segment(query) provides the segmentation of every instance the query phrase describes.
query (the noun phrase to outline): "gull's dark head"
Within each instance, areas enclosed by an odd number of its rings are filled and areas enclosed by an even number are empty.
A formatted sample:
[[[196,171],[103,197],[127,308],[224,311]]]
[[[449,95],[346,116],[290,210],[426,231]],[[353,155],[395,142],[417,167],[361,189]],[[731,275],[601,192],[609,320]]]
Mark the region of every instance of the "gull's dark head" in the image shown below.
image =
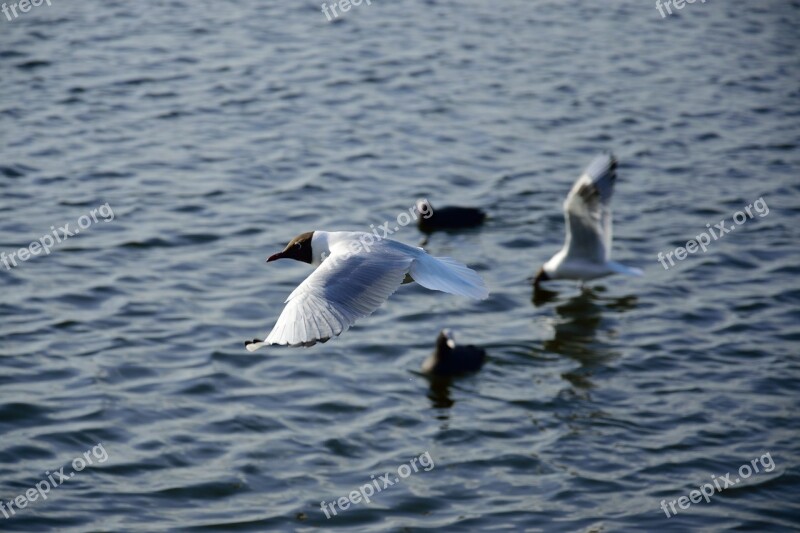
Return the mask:
[[[314,231],[301,234],[290,241],[283,251],[270,256],[266,261],[269,262],[285,258],[292,259],[311,264],[313,260],[313,255],[311,243]]]
[[[546,281],[551,279],[547,273],[545,272],[544,267],[540,267],[534,279],[533,285],[538,288],[542,281]]]

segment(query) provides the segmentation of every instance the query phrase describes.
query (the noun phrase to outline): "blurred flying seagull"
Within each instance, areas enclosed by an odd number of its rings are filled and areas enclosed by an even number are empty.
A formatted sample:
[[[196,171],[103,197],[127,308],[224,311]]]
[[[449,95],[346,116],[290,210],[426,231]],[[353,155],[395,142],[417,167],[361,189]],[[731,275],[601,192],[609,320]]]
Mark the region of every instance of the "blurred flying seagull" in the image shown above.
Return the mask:
[[[378,239],[371,233],[314,231],[301,234],[290,241],[284,250],[268,258],[267,262],[287,258],[319,266],[287,298],[285,307],[272,330],[265,340],[255,339],[244,343],[249,352],[266,345],[311,346],[318,342],[324,342],[344,332],[359,319],[370,315],[388,299],[404,281],[414,281],[426,288],[477,299],[486,299],[489,293],[482,279],[477,273],[451,258],[430,256],[424,250],[389,239]]]
[[[566,224],[566,239],[563,248],[540,268],[533,283],[537,288],[542,281],[561,279],[569,279],[586,281],[603,277],[617,273],[641,276],[643,271],[610,260],[612,241],[612,216],[610,206],[616,176],[617,160],[611,153],[596,157],[575,183],[564,202],[564,208]]]

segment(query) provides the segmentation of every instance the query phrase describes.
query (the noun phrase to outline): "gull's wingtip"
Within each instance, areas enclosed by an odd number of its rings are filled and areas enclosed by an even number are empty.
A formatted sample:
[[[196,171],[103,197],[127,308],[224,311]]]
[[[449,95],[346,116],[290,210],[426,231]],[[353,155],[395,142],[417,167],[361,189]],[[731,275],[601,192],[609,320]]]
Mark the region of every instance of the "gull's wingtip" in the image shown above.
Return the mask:
[[[245,341],[244,345],[248,352],[253,352],[262,347],[266,345],[267,343],[259,339],[254,339],[250,341]]]
[[[301,347],[306,348],[313,346],[318,343],[324,343],[331,339],[331,337],[325,337],[321,338],[317,338],[306,341],[291,342],[287,340],[274,340],[270,341],[269,338],[265,340],[255,339],[249,341],[245,341],[244,345],[247,351],[253,352],[262,347],[271,345],[274,346],[281,346],[289,348],[297,348]]]
[[[589,175],[593,180],[608,173],[612,173],[617,169],[618,161],[613,152],[607,151],[596,156],[585,169],[585,173]]]
[[[639,269],[639,268],[627,266],[616,262],[611,261],[608,264],[612,272],[639,277],[642,277],[644,274],[643,270]]]

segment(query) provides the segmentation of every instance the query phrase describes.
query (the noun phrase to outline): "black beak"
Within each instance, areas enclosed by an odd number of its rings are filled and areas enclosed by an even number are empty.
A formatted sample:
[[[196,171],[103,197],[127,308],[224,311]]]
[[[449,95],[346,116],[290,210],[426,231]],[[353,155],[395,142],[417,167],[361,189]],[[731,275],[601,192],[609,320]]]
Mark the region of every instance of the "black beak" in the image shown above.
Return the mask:
[[[286,257],[284,252],[280,252],[275,254],[274,254],[267,259],[266,262],[270,262]]]

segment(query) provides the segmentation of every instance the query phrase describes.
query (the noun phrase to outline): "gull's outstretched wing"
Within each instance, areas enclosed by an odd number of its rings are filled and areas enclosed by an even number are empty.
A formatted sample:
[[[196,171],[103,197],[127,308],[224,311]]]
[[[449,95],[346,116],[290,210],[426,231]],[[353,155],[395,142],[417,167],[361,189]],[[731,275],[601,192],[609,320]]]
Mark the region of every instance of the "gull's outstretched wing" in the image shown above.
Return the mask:
[[[564,203],[565,218],[567,227],[566,240],[567,257],[588,262],[603,263],[610,259],[612,238],[612,218],[610,205],[616,176],[617,161],[612,154],[600,155],[590,164],[574,185]]]
[[[333,249],[331,255],[289,295],[284,309],[271,332],[264,341],[257,341],[246,344],[247,350],[252,351],[262,346],[271,344],[295,346],[310,346],[318,342],[323,342],[344,332],[358,320],[371,314],[387,300],[402,283],[413,259],[406,255],[383,248],[379,254],[360,250],[353,254],[342,245]]]

